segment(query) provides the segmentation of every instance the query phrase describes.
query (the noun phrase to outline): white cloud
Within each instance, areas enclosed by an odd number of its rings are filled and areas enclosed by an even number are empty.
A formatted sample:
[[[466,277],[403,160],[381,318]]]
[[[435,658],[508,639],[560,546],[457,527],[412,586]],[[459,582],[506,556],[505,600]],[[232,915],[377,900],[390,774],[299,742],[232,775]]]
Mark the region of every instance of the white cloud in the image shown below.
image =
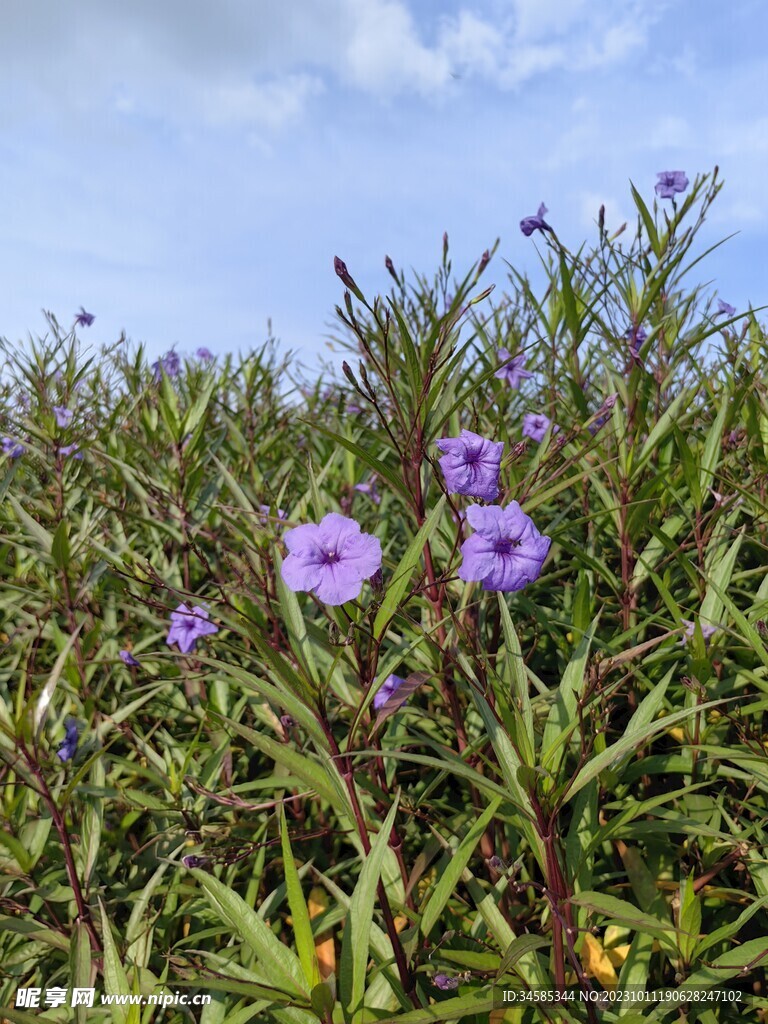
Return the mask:
[[[198,0],[82,0],[67,9],[35,0],[5,0],[0,7],[0,82],[11,101],[2,112],[4,122],[24,120],[30,106],[66,110],[69,116],[87,117],[104,109],[125,117],[134,115],[172,123],[193,123],[196,119],[276,130],[302,115],[325,86],[337,82],[386,100],[406,93],[436,98],[455,85],[451,76],[474,78],[506,90],[553,70],[583,71],[617,62],[644,45],[653,14],[634,0],[487,0],[484,13],[458,0],[456,14],[427,16],[416,0],[292,0],[284,4],[223,0],[214,5]]]

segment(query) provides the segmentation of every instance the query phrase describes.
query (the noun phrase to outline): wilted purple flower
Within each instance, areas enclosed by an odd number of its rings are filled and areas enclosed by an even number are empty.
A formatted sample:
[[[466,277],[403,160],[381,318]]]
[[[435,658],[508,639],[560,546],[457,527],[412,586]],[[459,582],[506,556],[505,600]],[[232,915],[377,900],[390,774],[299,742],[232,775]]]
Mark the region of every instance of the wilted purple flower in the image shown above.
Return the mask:
[[[524,235],[529,236],[536,230],[553,230],[543,219],[548,210],[543,201],[538,208],[537,215],[523,218],[520,223],[520,228]]]
[[[444,475],[447,488],[453,493],[463,494],[491,501],[498,497],[500,468],[504,444],[486,439],[468,430],[462,430],[459,438],[445,438],[435,442],[442,452],[447,453],[438,460]]]
[[[507,507],[470,505],[467,511],[467,520],[476,532],[461,546],[463,561],[458,571],[459,577],[466,581],[482,581],[484,590],[515,591],[538,579],[552,540],[540,534],[530,518],[522,510],[518,502],[513,501]]]
[[[184,867],[188,869],[196,869],[204,866],[210,862],[210,858],[198,856],[199,855],[190,854],[182,857],[181,862]]]
[[[734,316],[737,311],[735,307],[722,300],[718,300],[718,308],[715,316],[724,315],[730,318]]]
[[[71,455],[75,459],[82,461],[83,455],[80,451],[78,445],[74,443],[62,447],[58,450],[61,455],[66,457]]]
[[[65,738],[58,748],[57,754],[62,762],[70,760],[73,758],[77,748],[78,740],[78,726],[76,721],[72,718],[68,718],[65,723]]]
[[[260,504],[259,507],[261,514],[258,518],[262,524],[267,525],[272,517],[271,506],[266,504]],[[288,518],[288,514],[286,510],[277,507],[276,511],[278,520],[285,520]]]
[[[90,327],[93,323],[95,319],[94,315],[85,311],[84,307],[80,306],[80,313],[75,315],[75,326]]]
[[[502,366],[495,372],[494,376],[499,379],[506,380],[510,387],[517,390],[523,380],[531,378],[533,374],[524,368],[525,359],[525,355],[521,353],[511,358],[509,351],[504,348],[499,348],[497,352],[499,359],[502,360]]]
[[[456,976],[451,977],[443,973],[439,973],[434,976],[433,981],[434,986],[443,991],[458,989],[460,979]]]
[[[373,503],[377,505],[381,503],[381,497],[378,491],[375,479],[372,479],[367,482],[354,485],[354,490],[365,495],[369,496]]]
[[[655,186],[655,190],[658,196],[662,198],[674,198],[675,194],[684,192],[689,184],[689,180],[684,172],[679,170],[672,171],[657,172],[658,181]]]
[[[190,607],[182,602],[171,615],[171,625],[166,641],[167,645],[177,644],[182,653],[188,653],[195,648],[196,641],[203,636],[214,634],[219,631],[219,627],[208,621],[209,613],[207,609],[200,607]]]
[[[642,346],[647,339],[648,335],[644,328],[638,325],[631,325],[626,332],[626,337],[628,338],[630,351],[633,356],[637,357]]]
[[[699,620],[700,629],[706,645],[710,640],[719,627],[707,624]],[[686,628],[683,635],[678,642],[685,643],[685,639],[693,639],[695,634],[695,622],[685,619],[681,619]]]
[[[284,537],[289,553],[282,566],[282,579],[292,591],[314,591],[320,600],[330,605],[339,605],[359,597],[363,581],[372,577],[382,564],[381,544],[375,536],[361,532],[361,527],[356,521],[336,513],[329,513],[317,524],[304,524],[288,531]]]
[[[140,662],[132,655],[130,651],[126,650],[122,650],[119,652],[119,656],[126,665],[132,667],[136,667],[140,666]]]
[[[161,379],[163,372],[169,377],[176,377],[179,372],[181,363],[178,354],[172,348],[152,365],[156,382]]]
[[[0,443],[3,453],[14,459],[19,457],[25,452],[25,446],[13,438],[5,435]]]
[[[64,406],[54,406],[53,410],[57,424],[62,429],[67,428],[70,424],[73,418],[73,412]]]
[[[544,414],[526,413],[523,418],[522,436],[531,438],[535,442],[540,443],[546,435],[550,427],[552,421]]]
[[[380,709],[395,693],[404,683],[405,679],[391,673],[376,693],[373,700],[373,705],[376,710]]]

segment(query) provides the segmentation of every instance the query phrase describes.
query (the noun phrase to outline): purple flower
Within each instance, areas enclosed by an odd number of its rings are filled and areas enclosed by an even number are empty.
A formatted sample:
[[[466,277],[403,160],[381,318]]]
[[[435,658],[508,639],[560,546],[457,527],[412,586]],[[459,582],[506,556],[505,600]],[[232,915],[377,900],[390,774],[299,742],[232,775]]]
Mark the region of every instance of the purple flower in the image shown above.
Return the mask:
[[[638,325],[631,325],[628,329],[625,335],[629,341],[629,346],[631,354],[635,357],[637,357],[642,346],[647,339],[648,335],[644,328]]]
[[[169,377],[176,377],[180,369],[180,359],[177,353],[172,349],[154,363],[152,364],[155,380],[159,381],[164,373]]]
[[[707,624],[699,620],[699,624],[706,646],[719,627]],[[685,643],[686,638],[693,639],[695,635],[695,622],[685,619],[681,619],[686,628],[683,635],[678,642]]]
[[[204,636],[214,634],[219,631],[219,627],[208,621],[209,613],[207,609],[200,607],[190,607],[182,602],[171,615],[171,624],[166,641],[167,645],[177,644],[182,653],[188,653],[194,649],[198,639]]]
[[[212,361],[216,358],[211,351],[205,346],[197,348],[196,355],[199,359],[206,361]]]
[[[319,600],[331,605],[339,605],[359,597],[363,581],[371,578],[383,563],[380,541],[373,535],[362,533],[360,525],[356,521],[336,513],[328,513],[319,524],[305,524],[287,531],[285,541],[289,553],[282,565],[282,579],[292,591],[314,591]]]
[[[517,502],[513,501],[507,507],[470,505],[467,511],[467,520],[476,532],[461,546],[463,561],[458,574],[464,581],[482,581],[484,590],[515,591],[538,579],[552,540],[540,534],[529,517],[522,510]]]
[[[462,430],[459,438],[445,438],[435,442],[442,452],[447,453],[438,459],[445,478],[446,485],[451,492],[476,497],[490,502],[498,496],[500,467],[504,444],[486,439],[468,430]]]
[[[53,410],[58,427],[63,429],[67,428],[70,424],[73,418],[73,412],[64,406],[54,406]]]
[[[674,198],[675,194],[684,192],[689,184],[689,180],[684,172],[679,170],[672,171],[657,172],[658,181],[655,186],[655,190],[658,196],[662,198]]]
[[[19,457],[25,452],[25,446],[9,436],[5,436],[0,443],[3,453],[14,459]]]
[[[544,438],[551,425],[551,421],[545,414],[526,413],[523,418],[522,436],[531,438],[535,442],[540,443]]]
[[[450,990],[454,990],[458,988],[460,982],[459,978],[455,976],[451,977],[443,973],[439,973],[434,976],[433,981],[434,986],[443,991]]]
[[[391,673],[376,693],[373,700],[373,705],[376,710],[380,709],[395,693],[405,682],[405,679]]]
[[[78,444],[73,443],[62,447],[58,450],[61,455],[66,457],[71,455],[75,459],[82,461],[83,455],[79,450]]]
[[[375,479],[372,479],[367,482],[354,485],[354,490],[358,492],[369,496],[373,503],[377,505],[381,503],[381,497],[378,491]]]
[[[75,326],[89,327],[93,324],[95,317],[93,314],[86,312],[82,305],[80,308],[80,313],[75,315]]]
[[[548,210],[543,201],[538,208],[537,215],[523,218],[520,223],[520,228],[524,235],[529,236],[536,230],[553,230],[543,219]]]
[[[729,318],[734,316],[737,311],[735,307],[722,300],[718,300],[718,308],[715,316],[724,315]]]
[[[65,738],[58,748],[57,754],[61,761],[64,762],[72,759],[76,751],[78,742],[78,726],[76,721],[72,718],[68,718],[65,723]]]
[[[504,364],[495,372],[494,376],[499,379],[506,380],[510,387],[514,389],[519,389],[521,382],[532,377],[532,373],[524,369],[525,355],[521,353],[514,357],[510,357],[510,353],[503,347],[498,350],[498,357]]]
[[[140,662],[132,655],[130,651],[126,650],[121,650],[118,655],[127,666],[136,667],[140,666]]]

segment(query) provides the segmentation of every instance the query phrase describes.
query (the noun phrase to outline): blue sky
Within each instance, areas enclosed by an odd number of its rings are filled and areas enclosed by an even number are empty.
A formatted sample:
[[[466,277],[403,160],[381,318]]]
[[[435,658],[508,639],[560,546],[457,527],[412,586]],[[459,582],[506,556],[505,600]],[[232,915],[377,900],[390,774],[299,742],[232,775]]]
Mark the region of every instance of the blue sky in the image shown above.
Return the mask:
[[[708,221],[708,240],[740,232],[701,267],[726,300],[740,307],[768,302],[764,255],[768,239],[768,60],[764,54],[768,9],[758,0],[471,0],[162,0],[3,0],[0,10],[0,189],[3,200],[0,257],[0,334],[14,340],[44,330],[43,307],[68,324],[81,304],[98,317],[87,338],[100,344],[125,333],[157,354],[175,344],[184,353],[204,344],[215,352],[245,349],[264,340],[269,317],[275,334],[307,364],[327,353],[326,340],[342,290],[331,263],[338,253],[367,294],[388,289],[385,253],[399,266],[429,271],[438,264],[443,231],[449,232],[455,270],[464,272],[499,235],[502,243],[491,269],[503,281],[503,259],[532,271],[538,262],[533,244],[519,233],[518,222],[545,200],[560,238],[573,246],[591,235],[600,203],[605,203],[609,228],[630,215],[629,178],[650,201],[657,170],[682,167],[690,177],[719,163],[726,185]]]

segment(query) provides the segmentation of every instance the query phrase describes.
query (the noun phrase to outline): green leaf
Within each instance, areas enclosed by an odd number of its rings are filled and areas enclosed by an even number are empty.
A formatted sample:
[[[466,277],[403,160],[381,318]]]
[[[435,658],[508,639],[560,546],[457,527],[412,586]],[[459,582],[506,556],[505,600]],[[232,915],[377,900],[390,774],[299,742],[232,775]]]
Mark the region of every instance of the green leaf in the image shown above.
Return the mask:
[[[101,899],[99,901],[103,950],[103,972],[105,993],[109,995],[131,995],[131,990],[122,963],[119,952],[113,938],[109,919]],[[123,1005],[112,1003],[110,1009],[114,1024],[138,1024],[139,1018],[139,1007]]]
[[[298,872],[294,859],[287,828],[285,808],[281,815],[281,839],[284,873],[287,894],[292,917],[292,926],[300,961],[308,988],[312,991],[320,982],[320,978],[311,923]]]
[[[293,995],[309,999],[309,990],[306,984],[301,963],[294,953],[281,943],[261,917],[236,893],[215,877],[197,868],[190,871],[201,887],[212,908],[222,922],[235,931],[255,955],[260,971],[272,984],[275,989]]]
[[[422,934],[427,938],[443,912],[448,901],[453,894],[465,868],[488,825],[492,821],[501,802],[501,798],[495,798],[474,823],[451,856],[447,866],[436,883],[423,912],[420,927]]]
[[[438,524],[446,502],[446,498],[444,494],[432,510],[403,555],[387,587],[385,596],[376,615],[374,623],[374,635],[378,640],[383,635],[408,587],[415,568],[419,565],[424,548]]]
[[[366,984],[366,968],[370,955],[369,947],[371,926],[384,857],[399,803],[395,799],[364,861],[351,901],[343,932],[340,971],[340,998],[344,1011],[345,1021],[355,1024],[364,1020],[364,999]]]

